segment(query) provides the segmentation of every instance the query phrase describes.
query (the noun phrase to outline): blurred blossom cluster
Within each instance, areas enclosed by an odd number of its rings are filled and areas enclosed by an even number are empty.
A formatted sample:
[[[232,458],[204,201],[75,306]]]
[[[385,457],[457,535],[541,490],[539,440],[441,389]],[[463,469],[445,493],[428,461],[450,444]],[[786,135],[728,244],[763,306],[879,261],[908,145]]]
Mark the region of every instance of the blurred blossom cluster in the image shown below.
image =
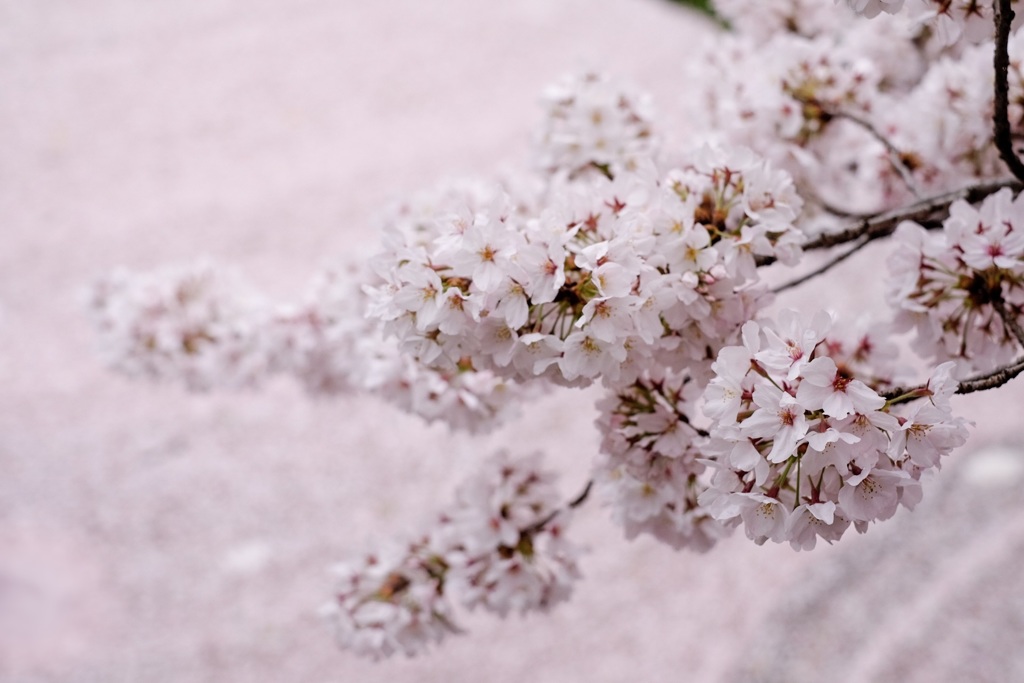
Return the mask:
[[[398,652],[413,655],[457,631],[457,607],[507,614],[543,610],[565,599],[578,572],[575,549],[564,537],[568,512],[593,494],[629,538],[645,533],[674,547],[705,551],[739,526],[755,543],[785,542],[802,551],[881,521],[922,500],[922,477],[967,439],[967,423],[954,414],[950,396],[1000,386],[1024,370],[1024,209],[1002,140],[991,123],[999,91],[1006,95],[1009,141],[1024,139],[1024,36],[1011,33],[1005,90],[992,67],[996,36],[992,7],[967,0],[717,0],[716,11],[732,28],[688,56],[679,85],[689,113],[679,142],[658,122],[651,98],[607,75],[589,71],[564,77],[545,91],[529,168],[499,179],[448,181],[398,201],[380,218],[381,247],[365,264],[324,270],[297,305],[267,302],[228,269],[207,262],[144,273],[116,272],[97,282],[88,299],[105,360],[122,374],[180,381],[192,389],[249,387],[274,373],[294,376],[312,393],[372,392],[423,418],[482,433],[513,416],[517,405],[537,392],[598,385],[601,443],[585,493],[570,502],[560,499],[536,458],[500,453],[460,487],[455,502],[421,535],[340,565],[337,594],[328,608],[342,646],[376,658]],[[773,307],[778,296],[893,232],[887,303],[853,323],[832,310],[795,312]],[[795,278],[772,289],[761,275],[767,266]],[[896,334],[906,334],[919,359],[900,358]],[[843,245],[847,251],[809,265],[807,255]]]
[[[552,474],[540,468],[539,454],[514,459],[502,450],[483,462],[482,467],[457,490],[455,504],[439,515],[429,529],[405,544],[396,544],[336,567],[338,582],[336,597],[322,609],[335,625],[339,644],[375,658],[401,652],[411,656],[442,640],[446,635],[459,632],[455,619],[453,603],[470,610],[478,608],[503,616],[545,610],[569,597],[579,572],[576,562],[579,551],[564,535],[570,513],[561,509]]]
[[[471,432],[489,429],[515,414],[525,391],[518,384],[490,373],[428,367],[411,356],[400,353],[396,341],[383,335],[379,325],[363,316],[365,301],[355,269],[326,269],[315,276],[301,304],[277,305],[258,295],[233,271],[204,260],[139,274],[120,269],[101,279],[89,292],[87,304],[100,338],[100,350],[110,368],[130,376],[182,381],[190,390],[254,387],[275,373],[294,376],[311,394],[330,395],[359,391],[373,394],[427,420],[438,420]]]

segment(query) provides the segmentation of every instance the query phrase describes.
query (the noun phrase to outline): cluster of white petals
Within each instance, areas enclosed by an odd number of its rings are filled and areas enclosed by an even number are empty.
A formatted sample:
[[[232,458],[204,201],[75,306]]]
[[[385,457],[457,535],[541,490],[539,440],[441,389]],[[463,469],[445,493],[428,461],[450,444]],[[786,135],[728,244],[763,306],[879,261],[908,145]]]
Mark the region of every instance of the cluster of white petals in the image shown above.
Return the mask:
[[[958,385],[952,377],[952,362],[938,366],[926,386],[890,400],[882,396],[830,355],[825,340],[833,322],[829,315],[821,312],[806,324],[795,311],[784,311],[777,326],[748,321],[743,330],[743,345],[723,349],[714,366],[716,374],[705,394],[704,413],[715,421],[705,450],[715,470],[708,489],[698,499],[714,518],[728,525],[742,525],[747,536],[756,542],[788,542],[796,549],[812,549],[819,537],[831,543],[839,539],[852,524],[862,533],[870,522],[889,519],[900,505],[911,508],[921,499],[920,479],[923,472],[939,467],[941,458],[967,440],[966,422],[953,416],[948,401]]]
[[[412,656],[425,651],[449,634],[459,632],[453,621],[452,606],[443,591],[444,564],[432,551],[425,536],[404,546],[396,545],[335,567],[337,584],[334,601],[323,608],[322,613],[334,623],[337,643],[359,655],[379,659],[399,652]]]
[[[100,337],[98,347],[105,362],[114,370],[133,377],[180,380],[191,389],[202,390],[217,386],[236,387],[250,386],[261,381],[272,363],[264,338],[266,306],[262,299],[251,291],[236,272],[204,260],[187,266],[173,266],[146,273],[135,273],[119,268],[98,281],[87,293],[88,312]]]
[[[744,36],[746,40],[760,45],[780,35],[788,33],[806,36],[813,36],[838,30],[844,23],[849,27],[850,13],[818,0],[776,0],[768,3],[763,0],[713,0],[714,12],[729,24],[737,34]]]
[[[708,550],[727,531],[698,504],[698,497],[707,487],[706,467],[701,449],[706,440],[706,432],[693,426],[689,418],[703,388],[685,374],[660,372],[655,376],[646,376],[599,401],[600,416],[597,422],[603,438],[593,475],[597,495],[612,509],[613,519],[624,527],[628,539],[645,532],[674,547],[702,551]]]
[[[535,154],[538,167],[546,172],[573,176],[589,172],[617,174],[633,169],[653,156],[657,147],[652,124],[652,105],[649,97],[643,94],[635,94],[615,83],[605,74],[591,71],[567,76],[545,89],[541,98],[545,116],[538,132]]]
[[[994,44],[989,41],[965,49],[957,55],[946,55],[936,60],[917,84],[878,116],[876,124],[899,150],[919,189],[931,193],[957,189],[980,180],[1004,178],[1009,174],[995,146],[992,122],[994,108],[992,63]],[[1009,117],[1012,135],[1016,138],[1024,134],[1024,72],[1021,61],[1024,51],[1024,34],[1016,33],[1011,36],[1008,47],[1010,62],[1008,77]],[[906,196],[898,190],[902,181],[890,172],[888,183],[892,197]],[[876,164],[880,177],[884,177],[885,168]]]
[[[469,609],[481,608],[502,616],[547,610],[568,598],[580,573],[577,564],[578,549],[564,536],[571,512],[562,506],[551,473],[540,468],[540,454],[515,459],[501,451],[484,462],[482,468],[456,490],[456,502],[436,519],[435,524],[415,541],[339,565],[336,598],[322,610],[334,622],[339,645],[375,659],[399,652],[412,656],[422,652],[448,634],[458,632],[453,613],[453,604]]]
[[[854,11],[867,17],[872,18],[884,11],[890,14],[895,14],[900,11],[903,7],[905,0],[846,0],[846,4]],[[841,0],[835,0],[837,4]]]
[[[802,227],[821,229],[820,213],[834,207],[846,211],[877,210],[901,200],[907,190],[899,186],[900,195],[892,197],[889,152],[869,127],[879,128],[879,117],[893,107],[894,88],[911,87],[922,76],[922,57],[902,25],[892,21],[875,25],[856,20],[829,24],[823,22],[765,33],[727,35],[690,66],[692,79],[701,84],[702,96],[695,98],[690,116],[703,136],[749,147],[792,176],[808,207]],[[791,16],[807,17],[800,2],[760,3],[733,1],[737,13],[750,5],[791,8]],[[749,10],[758,14],[768,11],[763,7]]]
[[[88,303],[104,357],[110,368],[127,375],[182,382],[191,390],[253,387],[275,372],[295,376],[312,395],[369,392],[427,420],[444,422],[453,428],[473,432],[488,431],[516,413],[525,390],[511,380],[468,368],[431,369],[400,352],[394,340],[385,338],[377,322],[364,318],[366,299],[360,287],[367,276],[355,269],[324,269],[315,278],[301,304],[274,305],[258,295],[233,271],[207,261],[137,274],[121,269],[98,281],[88,293]]]
[[[855,12],[871,19],[882,13],[894,14],[904,11],[907,16],[928,27],[942,44],[950,45],[958,41],[978,42],[991,36],[993,32],[993,3],[987,0],[845,0],[847,5]]]
[[[756,257],[774,258],[791,264],[799,257],[803,234],[792,226],[802,205],[788,177],[748,151],[703,148],[682,165],[661,174],[650,164],[635,172],[562,185],[540,214],[528,218],[515,212],[510,198],[498,195],[486,208],[463,207],[434,216],[429,229],[391,231],[376,266],[384,285],[370,288],[370,313],[384,322],[386,331],[400,339],[402,350],[437,368],[472,367],[523,380],[543,378],[567,385],[586,385],[600,376],[608,385],[630,384],[643,366],[654,362],[676,367],[707,361],[764,302],[764,287],[758,287]]]
[[[890,258],[889,302],[897,309],[896,325],[916,331],[915,350],[924,357],[939,361],[954,360],[958,365],[957,375],[964,376],[975,371],[988,371],[1013,359],[1021,343],[1006,320],[1019,321],[1024,310],[1024,195],[1015,197],[1008,187],[984,199],[979,208],[962,201],[953,204],[941,231],[929,232],[916,223],[903,223],[895,234],[896,248]]]
[[[703,137],[749,147],[792,176],[807,205],[801,227],[810,233],[828,229],[838,214],[876,212],[903,205],[919,196],[957,189],[980,180],[1006,177],[1007,170],[994,145],[992,129],[993,93],[991,3],[937,2],[931,14],[981,16],[986,29],[973,44],[960,44],[954,49],[934,46],[936,23],[922,21],[922,11],[865,21],[846,15],[845,9],[808,5],[808,0],[720,0],[715,6],[742,31],[724,37],[691,63],[691,79],[703,85],[702,97],[693,98],[692,122]],[[1024,52],[1024,36],[1015,33],[1010,37],[1009,116],[1014,137],[1024,134],[1021,104],[1024,88],[1020,57]],[[893,9],[901,3],[857,2],[857,8]]]

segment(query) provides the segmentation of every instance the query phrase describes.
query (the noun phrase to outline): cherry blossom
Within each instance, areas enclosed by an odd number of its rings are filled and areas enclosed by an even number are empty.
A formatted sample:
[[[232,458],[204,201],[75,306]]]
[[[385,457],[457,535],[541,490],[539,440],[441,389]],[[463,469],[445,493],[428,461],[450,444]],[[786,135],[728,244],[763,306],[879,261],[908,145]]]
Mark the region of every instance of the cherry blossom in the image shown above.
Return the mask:
[[[337,566],[338,585],[334,599],[321,610],[334,625],[339,646],[376,659],[400,652],[410,657],[421,653],[450,634],[458,633],[453,606],[457,604],[471,610],[479,607],[505,616],[511,612],[545,611],[568,598],[580,574],[577,564],[579,549],[564,536],[571,514],[561,507],[552,474],[540,468],[539,453],[514,459],[502,450],[486,460],[481,468],[458,488],[455,501],[425,533],[406,545],[395,546]]]
[[[1024,304],[1024,261],[1024,200],[1005,189],[986,198],[978,209],[960,201],[952,205],[941,233],[927,233],[921,226],[911,223],[901,225],[895,236],[897,247],[890,258],[890,303],[897,309],[896,322],[900,328],[915,330],[917,352],[940,361],[956,360],[959,374],[989,370],[1012,359],[1021,343],[1005,320],[1019,318]]]
[[[820,315],[802,330],[794,327],[795,314],[787,313],[784,317],[788,337],[800,338],[808,347],[807,359],[788,367],[783,363],[770,368],[758,360],[767,341],[782,339],[772,324],[748,323],[744,330],[746,346],[724,348],[713,368],[716,374],[707,389],[709,416],[730,418],[713,425],[705,449],[715,470],[709,486],[697,499],[720,523],[744,526],[747,536],[759,543],[788,541],[795,549],[813,549],[818,538],[834,543],[851,524],[889,519],[901,503],[911,508],[920,497],[918,489],[921,472],[939,466],[941,458],[966,441],[966,422],[952,415],[947,398],[957,384],[951,377],[952,363],[941,365],[923,390],[893,399],[884,398],[846,370],[841,376],[825,342],[827,331]],[[718,398],[730,393],[730,407],[727,414]],[[731,405],[736,394],[740,397],[736,418]],[[778,344],[767,352],[784,356]]]
[[[112,369],[129,376],[144,376],[167,381],[179,381],[192,390],[253,388],[274,372],[295,376],[311,394],[330,395],[369,392],[429,421],[443,421],[451,427],[472,432],[488,431],[513,415],[526,394],[536,395],[543,389],[539,386],[526,390],[514,381],[468,367],[434,370],[401,353],[396,342],[383,336],[379,323],[362,318],[367,302],[360,282],[371,277],[357,268],[326,268],[315,276],[302,302],[276,306],[262,297],[235,272],[206,259],[195,263],[141,274],[120,270],[97,282],[86,295],[105,360]]]

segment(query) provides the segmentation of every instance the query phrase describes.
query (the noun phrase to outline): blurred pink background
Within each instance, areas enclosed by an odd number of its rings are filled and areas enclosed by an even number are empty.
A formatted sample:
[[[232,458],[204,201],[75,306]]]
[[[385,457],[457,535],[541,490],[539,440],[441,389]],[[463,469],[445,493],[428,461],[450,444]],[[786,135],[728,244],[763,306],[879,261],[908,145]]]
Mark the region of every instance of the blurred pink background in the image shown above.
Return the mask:
[[[1024,681],[1024,462],[1021,450],[1024,382],[958,403],[977,425],[971,442],[927,488],[923,509],[808,555],[733,538],[705,557],[676,552],[645,539],[628,544],[595,504],[580,511],[574,535],[590,547],[576,596],[550,616],[503,620],[467,615],[468,632],[426,657],[370,663],[337,649],[315,609],[331,595],[330,564],[381,539],[416,530],[420,518],[447,502],[461,469],[503,444],[522,451],[543,448],[562,472],[566,497],[583,485],[597,443],[591,393],[560,393],[531,408],[524,419],[483,440],[450,434],[367,398],[314,401],[285,379],[256,394],[191,395],[176,387],[131,382],[103,370],[78,297],[83,287],[117,265],[143,270],[204,255],[236,265],[268,293],[294,299],[316,266],[373,249],[372,214],[388,201],[450,175],[491,175],[502,166],[525,165],[539,91],[558,76],[585,66],[605,69],[654,94],[663,129],[681,132],[686,59],[716,31],[696,15],[659,0],[387,1],[364,3],[311,0],[152,0],[0,0],[0,524],[0,681],[11,683],[413,681]],[[806,305],[877,309],[882,302],[862,284],[881,251],[847,262],[829,287],[805,287],[796,298]]]

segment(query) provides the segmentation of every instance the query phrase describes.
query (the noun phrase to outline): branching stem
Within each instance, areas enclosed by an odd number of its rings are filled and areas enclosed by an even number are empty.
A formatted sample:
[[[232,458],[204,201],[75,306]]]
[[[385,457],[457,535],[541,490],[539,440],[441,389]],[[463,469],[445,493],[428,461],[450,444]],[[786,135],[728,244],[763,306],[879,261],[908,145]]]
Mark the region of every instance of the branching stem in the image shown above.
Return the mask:
[[[994,0],[995,45],[994,64],[995,79],[994,92],[994,136],[997,149],[1010,170],[1017,179],[1024,181],[1024,164],[1013,148],[1009,117],[1008,70],[1009,66],[1008,43],[1011,26],[1014,16],[1010,0]]]
[[[1001,299],[997,299],[992,305],[1007,329],[1012,333],[1022,350],[1024,350],[1024,329],[1017,318],[1008,311],[1004,303]]]
[[[991,372],[961,381],[955,393],[959,394],[967,394],[999,387],[1004,385],[1024,371],[1024,358],[1020,358],[1012,363],[1001,367]]]
[[[523,531],[524,534],[533,534],[540,531],[560,514],[570,509],[574,509],[580,506],[586,501],[593,486],[593,480],[589,480],[580,494],[579,494],[562,508],[554,511],[539,521],[535,523]]]
[[[962,395],[1001,387],[1024,372],[1024,356],[1010,363],[1000,367],[990,372],[977,375],[960,381],[955,393]],[[909,388],[897,387],[881,395],[891,402],[895,399],[913,399],[925,396],[926,385],[922,385],[915,387]]]
[[[906,186],[916,198],[921,199],[921,193],[919,188],[904,160],[903,153],[869,121],[855,114],[842,111],[830,112],[828,113],[834,118],[845,119],[857,125],[867,132],[886,148],[890,164],[899,175]]]
[[[902,221],[931,222],[937,221],[945,214],[952,203],[959,200],[975,203],[1005,187],[1011,187],[1017,190],[1021,190],[1021,182],[1015,178],[982,182],[957,190],[926,198],[901,208],[881,213],[860,221],[842,230],[820,236],[804,245],[804,250],[812,250],[828,248],[853,241],[864,236],[868,237],[869,241],[890,235]]]

